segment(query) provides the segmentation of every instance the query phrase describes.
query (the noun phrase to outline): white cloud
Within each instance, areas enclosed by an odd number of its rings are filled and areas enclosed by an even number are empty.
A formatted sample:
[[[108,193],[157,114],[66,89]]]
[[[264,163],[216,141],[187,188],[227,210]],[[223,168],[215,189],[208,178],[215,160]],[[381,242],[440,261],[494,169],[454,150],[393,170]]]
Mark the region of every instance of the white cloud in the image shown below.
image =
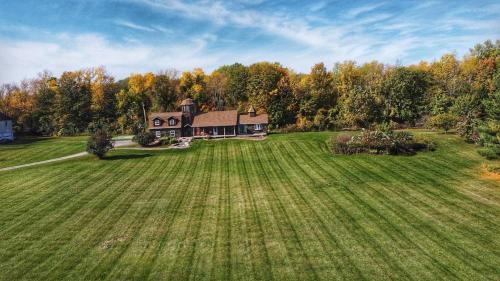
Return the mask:
[[[141,31],[146,31],[153,32],[156,30],[154,29],[149,27],[136,24],[129,21],[122,20],[118,20],[114,22],[117,25],[133,29]]]
[[[19,81],[25,78],[35,77],[41,71],[48,70],[58,75],[65,71],[103,65],[113,74],[120,78],[124,77],[133,72],[157,71],[169,68],[175,68],[183,70],[199,67],[207,68],[217,64],[220,59],[219,55],[212,55],[205,52],[207,40],[212,40],[208,36],[183,44],[170,44],[166,46],[150,46],[137,43],[117,44],[110,42],[100,35],[96,34],[84,34],[73,36],[65,34],[60,34],[53,37],[51,41],[28,41],[6,40],[0,39],[0,83],[7,83]]]
[[[362,14],[373,11],[382,6],[386,3],[382,2],[380,3],[376,3],[354,8],[346,12],[345,15],[349,17],[354,18]]]

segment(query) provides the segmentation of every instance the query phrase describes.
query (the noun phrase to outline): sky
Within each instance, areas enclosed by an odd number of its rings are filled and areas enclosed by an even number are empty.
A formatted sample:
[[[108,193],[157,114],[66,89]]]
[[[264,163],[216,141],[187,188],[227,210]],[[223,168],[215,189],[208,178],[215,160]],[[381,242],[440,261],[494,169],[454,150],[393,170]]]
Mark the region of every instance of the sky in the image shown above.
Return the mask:
[[[315,63],[323,62],[331,69],[337,61],[354,60],[360,63],[375,60],[385,63],[406,65],[425,60],[432,61],[451,51],[461,58],[473,46],[488,39],[495,40],[500,39],[500,2],[485,0],[463,1],[350,1],[321,0],[317,1],[299,0],[274,1],[256,0],[215,1],[199,0],[0,0],[0,83],[9,83],[35,77],[45,69],[59,76],[63,71],[102,66],[119,79],[133,73],[176,69],[183,72],[199,66],[209,73],[223,65],[238,62],[247,65],[260,61],[276,61],[298,72],[308,72]]]

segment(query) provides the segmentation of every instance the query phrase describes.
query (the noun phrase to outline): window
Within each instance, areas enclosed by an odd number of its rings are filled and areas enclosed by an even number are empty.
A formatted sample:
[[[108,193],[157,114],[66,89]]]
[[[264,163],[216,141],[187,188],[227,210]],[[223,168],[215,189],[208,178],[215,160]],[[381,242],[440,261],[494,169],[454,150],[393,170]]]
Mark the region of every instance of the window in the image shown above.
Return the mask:
[[[154,119],[154,126],[160,126],[160,120],[158,119]]]
[[[161,136],[161,131],[157,131],[155,132],[156,136],[156,137],[160,138]]]
[[[262,130],[262,125],[260,124],[256,124],[255,126],[255,130],[260,130],[258,131]]]
[[[176,122],[174,118],[170,118],[172,119],[169,119],[169,124],[170,126],[174,126]]]
[[[170,132],[169,132],[171,137],[175,137],[176,133],[175,135],[175,130],[170,130]]]

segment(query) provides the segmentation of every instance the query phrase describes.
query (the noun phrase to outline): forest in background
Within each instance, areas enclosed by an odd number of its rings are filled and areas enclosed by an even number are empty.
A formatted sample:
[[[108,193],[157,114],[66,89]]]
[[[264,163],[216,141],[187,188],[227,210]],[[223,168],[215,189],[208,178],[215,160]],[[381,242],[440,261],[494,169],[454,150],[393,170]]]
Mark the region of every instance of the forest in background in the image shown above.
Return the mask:
[[[17,84],[5,84],[0,87],[0,111],[13,118],[15,133],[43,135],[73,135],[86,133],[90,123],[97,120],[103,120],[110,125],[115,133],[124,134],[132,133],[142,126],[148,112],[178,110],[180,101],[188,97],[193,98],[201,111],[236,109],[243,113],[251,104],[260,112],[268,112],[272,130],[298,131],[372,128],[382,125],[394,128],[410,126],[440,128],[446,131],[455,128],[467,141],[481,142],[481,131],[492,137],[489,141],[498,142],[500,110],[500,41],[488,41],[475,46],[461,59],[454,54],[445,54],[438,60],[406,66],[390,65],[375,61],[359,65],[354,61],[339,62],[329,71],[322,62],[314,65],[308,73],[297,73],[277,63],[260,62],[247,66],[237,63],[220,67],[209,74],[199,68],[181,73],[175,70],[169,70],[156,73],[132,74],[125,79],[118,81],[102,67],[63,72],[58,78],[46,71],[34,79],[24,80]]]

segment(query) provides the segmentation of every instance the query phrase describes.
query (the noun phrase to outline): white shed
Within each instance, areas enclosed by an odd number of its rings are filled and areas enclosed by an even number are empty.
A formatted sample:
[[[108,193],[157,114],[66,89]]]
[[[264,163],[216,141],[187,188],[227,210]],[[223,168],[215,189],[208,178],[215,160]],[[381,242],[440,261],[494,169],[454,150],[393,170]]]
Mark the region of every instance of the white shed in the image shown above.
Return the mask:
[[[2,141],[6,141],[6,140],[10,141],[14,140],[14,138],[12,126],[12,120],[6,115],[0,112],[0,142]]]

